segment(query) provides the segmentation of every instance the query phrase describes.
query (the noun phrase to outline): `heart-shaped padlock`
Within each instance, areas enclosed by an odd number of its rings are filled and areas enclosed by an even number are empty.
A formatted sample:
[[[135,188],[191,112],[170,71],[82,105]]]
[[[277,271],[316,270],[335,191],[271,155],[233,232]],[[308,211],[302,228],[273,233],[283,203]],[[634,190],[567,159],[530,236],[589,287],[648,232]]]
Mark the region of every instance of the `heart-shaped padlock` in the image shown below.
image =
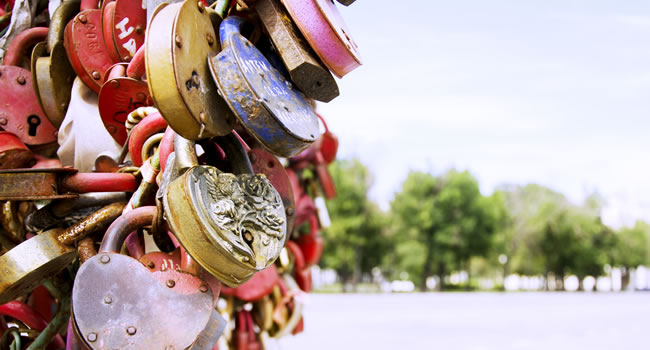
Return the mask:
[[[130,257],[118,253],[122,244],[129,233],[152,223],[156,211],[156,207],[141,207],[124,214],[111,225],[105,235],[97,255],[91,258],[81,266],[77,273],[72,294],[73,319],[78,333],[88,347],[92,349],[139,349],[143,348],[160,349],[185,349],[192,345],[208,322],[213,308],[213,297],[209,288],[201,288],[200,279],[194,278],[199,285],[191,287],[192,281],[176,281],[179,277],[169,270],[152,273],[140,262]],[[187,274],[182,279],[192,279],[192,275]],[[177,283],[185,287],[176,289]],[[156,273],[166,275],[156,277]]]
[[[281,197],[264,175],[254,175],[248,158],[240,142],[234,135],[217,138],[221,147],[229,158],[236,174],[224,173],[212,166],[198,166],[194,143],[177,135],[174,146],[176,155],[175,168],[182,175],[168,184],[163,199],[166,218],[175,236],[188,252],[201,266],[230,287],[235,287],[250,279],[255,272],[265,269],[275,261],[284,245],[286,237],[286,216]],[[166,173],[173,171],[168,163]]]

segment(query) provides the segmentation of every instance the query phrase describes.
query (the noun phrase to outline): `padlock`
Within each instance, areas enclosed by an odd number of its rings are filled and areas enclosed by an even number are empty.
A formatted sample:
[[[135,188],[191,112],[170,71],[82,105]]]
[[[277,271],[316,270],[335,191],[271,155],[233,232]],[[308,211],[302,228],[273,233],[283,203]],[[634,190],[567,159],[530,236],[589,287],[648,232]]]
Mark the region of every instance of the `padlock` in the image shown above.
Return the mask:
[[[208,12],[200,1],[192,0],[180,3],[159,5],[147,29],[146,52],[146,73],[149,90],[157,108],[177,134],[189,139],[194,140],[228,134],[233,128],[235,118],[225,102],[220,96],[210,75],[206,57],[219,51],[219,44]]]
[[[213,308],[212,293],[208,287],[203,288],[198,285],[188,289],[170,274],[178,271],[167,270],[152,273],[140,262],[128,256],[119,254],[120,247],[129,233],[151,224],[156,211],[156,207],[140,207],[121,216],[107,230],[97,255],[91,258],[80,267],[77,273],[72,293],[73,322],[78,335],[89,349],[119,348],[184,349],[192,345],[208,322]],[[161,282],[161,277],[167,277],[165,282]],[[193,275],[185,274],[190,280]]]
[[[16,201],[1,202],[0,225],[6,231],[6,235],[15,243],[19,243],[23,242],[26,236],[26,232],[24,224],[26,216],[35,209],[32,203],[24,201],[20,202]]]
[[[75,16],[73,20],[68,23],[65,29],[64,38],[64,44],[68,57],[73,68],[81,80],[94,92],[99,93],[101,87],[104,81],[106,72],[115,62],[110,56],[104,43],[101,22],[102,15],[101,10],[97,8],[98,0],[82,0],[80,7],[81,12]]]
[[[0,169],[28,168],[35,163],[35,159],[34,155],[20,139],[12,133],[8,132],[0,131]]]
[[[77,169],[69,168],[51,168],[49,169],[34,169],[0,170],[0,200],[34,200],[68,198],[76,198],[80,193],[101,192],[134,192],[137,188],[138,184],[134,175],[125,173],[77,173]]]
[[[293,275],[297,284],[301,290],[306,292],[310,292],[312,288],[311,273],[310,267],[306,265],[304,257],[302,250],[298,244],[291,240],[287,242],[286,248],[291,254],[293,258]]]
[[[256,0],[255,8],[291,77],[291,81],[306,95],[314,99],[327,103],[339,95],[339,89],[330,71],[325,67],[306,41],[287,13],[280,0]]]
[[[145,32],[147,23],[146,8],[143,7],[143,1],[123,0],[115,0],[115,8],[112,20],[113,32],[113,41],[118,55],[122,61],[128,61],[135,56],[136,52],[142,47],[145,41]]]
[[[309,220],[310,232],[306,234],[303,234],[298,238],[297,243],[299,245],[304,257],[305,266],[312,266],[318,263],[322,254],[324,246],[324,242],[319,233],[319,225],[317,215],[312,215]]]
[[[346,26],[333,0],[282,0],[291,17],[316,53],[322,61],[339,79],[362,64],[357,44],[352,38],[349,30]]]
[[[284,157],[291,157],[306,148],[315,141],[318,130],[317,118],[311,106],[302,94],[295,90],[253,45],[239,33],[244,21],[240,18],[231,16],[222,21],[219,32],[223,50],[218,54],[212,53],[208,58],[212,75],[221,93],[243,126],[267,149],[272,153]]]
[[[142,153],[146,140],[155,134],[164,131],[168,126],[166,120],[162,117],[160,113],[156,112],[146,116],[136,125],[133,128],[129,133],[128,149],[133,165],[138,166],[142,166],[144,163],[144,158]]]
[[[221,291],[222,295],[231,295],[242,301],[249,302],[256,302],[272,292],[273,287],[277,284],[280,277],[274,264],[269,266],[269,267],[257,273],[250,279],[246,282],[234,288],[223,287]]]
[[[115,13],[115,7],[116,3],[115,0],[109,0],[101,2],[101,22],[102,34],[104,45],[109,56],[114,62],[118,62],[122,60],[121,59],[118,53],[114,42],[113,33],[113,17]]]
[[[124,202],[111,204],[99,210],[77,224],[66,229],[55,229],[47,231],[27,240],[0,257],[0,263],[3,273],[0,277],[0,304],[7,302],[28,293],[47,279],[62,271],[73,261],[76,255],[76,249],[72,247],[73,243],[93,233],[105,229],[116,218],[121,214]],[[30,257],[29,261],[24,259]]]
[[[72,85],[75,77],[75,73],[68,59],[64,44],[64,32],[67,23],[79,12],[80,0],[67,0],[60,4],[55,11],[51,18],[47,41],[37,44],[32,51],[31,69],[33,86],[43,111],[50,122],[57,128],[61,125],[70,102]]]
[[[194,143],[177,135],[174,146],[176,158],[174,166],[182,175],[168,184],[164,192],[163,203],[166,217],[171,229],[178,240],[188,252],[201,266],[228,286],[235,287],[245,282],[252,277],[254,273],[265,269],[275,261],[284,245],[286,237],[286,217],[281,197],[264,175],[254,175],[246,153],[238,139],[233,134],[218,138],[219,143],[230,160],[233,170],[237,175],[222,172],[212,166],[198,166]],[[168,163],[166,173],[171,171]]]
[[[4,60],[4,64],[0,68],[0,108],[0,128],[5,131],[11,132],[21,139],[28,146],[44,146],[48,144],[55,144],[57,136],[57,130],[46,117],[38,102],[38,98],[33,90],[31,72],[19,66],[20,62],[30,46],[42,40],[47,36],[48,28],[36,27],[22,32],[12,41]]]
[[[141,47],[126,68],[124,64],[119,64],[115,65],[109,70],[107,78],[99,93],[98,102],[98,106],[103,123],[106,128],[111,135],[119,144],[123,145],[127,138],[127,133],[125,123],[129,114],[140,107],[151,106],[153,103],[149,94],[148,84],[140,79],[144,74],[144,47]]]
[[[243,309],[237,313],[236,334],[236,339],[235,348],[238,350],[260,350],[261,346],[257,340],[253,324],[254,324],[252,316],[248,310]]]

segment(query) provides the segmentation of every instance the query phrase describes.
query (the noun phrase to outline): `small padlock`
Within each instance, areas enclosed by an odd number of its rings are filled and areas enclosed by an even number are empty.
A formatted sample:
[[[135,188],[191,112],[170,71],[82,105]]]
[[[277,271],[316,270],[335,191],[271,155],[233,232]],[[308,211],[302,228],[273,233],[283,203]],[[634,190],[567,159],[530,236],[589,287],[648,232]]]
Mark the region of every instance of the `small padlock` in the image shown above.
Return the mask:
[[[223,50],[218,54],[211,54],[208,58],[212,75],[221,93],[243,126],[271,153],[284,157],[293,156],[306,148],[315,141],[318,130],[318,121],[312,107],[301,93],[295,90],[253,45],[239,33],[244,21],[240,18],[231,16],[222,21],[220,27],[220,37]]]
[[[77,173],[77,169],[69,168],[41,168],[34,169],[0,170],[0,200],[32,200],[74,198],[80,193],[101,192],[132,192],[137,189],[138,183],[134,175],[125,173]]]
[[[319,221],[316,215],[312,215],[309,220],[310,232],[306,234],[303,234],[298,238],[297,243],[299,245],[304,257],[305,265],[310,266],[316,265],[319,261],[323,251],[324,246],[324,242],[319,233]]]
[[[308,96],[319,101],[328,102],[339,95],[339,89],[330,71],[325,67],[306,41],[287,13],[280,0],[256,0],[255,8],[291,77],[292,82],[304,93]]]
[[[294,21],[313,49],[327,67],[338,77],[342,77],[362,64],[357,44],[351,37],[350,31],[346,26],[333,0],[281,0]]]
[[[210,75],[206,57],[219,51],[219,44],[208,12],[200,1],[192,0],[179,3],[169,4],[163,3],[159,5],[147,29],[146,52],[146,74],[150,92],[157,108],[177,134],[189,139],[194,140],[228,134],[233,129],[235,118],[226,104],[220,96]]]
[[[145,70],[144,59],[144,47],[141,47],[125,69],[125,64],[118,64],[113,66],[108,72],[108,76],[99,93],[98,102],[98,106],[103,123],[106,128],[111,135],[119,144],[123,145],[127,138],[127,132],[125,123],[129,114],[140,107],[151,106],[153,103],[149,94],[149,89],[147,83],[141,80]]]
[[[156,211],[156,207],[140,207],[121,216],[107,230],[97,255],[91,258],[80,267],[77,273],[72,293],[73,319],[76,331],[87,347],[91,349],[118,348],[185,349],[192,345],[208,322],[213,308],[213,297],[209,287],[202,288],[197,285],[192,288],[180,287],[188,286],[169,274],[179,271],[166,270],[152,273],[140,262],[128,256],[119,254],[120,248],[129,233],[151,224]],[[186,274],[184,278],[193,279],[192,275]],[[150,322],[164,318],[164,322]],[[156,278],[155,274],[163,274]],[[163,277],[163,283],[159,277]]]
[[[312,288],[311,272],[310,267],[306,264],[302,249],[300,247],[298,244],[291,240],[287,242],[286,248],[291,254],[293,258],[293,275],[295,279],[297,284],[303,292],[310,292]]]
[[[48,120],[57,128],[62,124],[70,101],[72,85],[75,77],[75,73],[68,59],[64,44],[64,35],[66,24],[79,12],[80,0],[69,0],[60,4],[55,11],[51,18],[47,41],[36,45],[32,52],[31,69],[33,86],[41,106]]]
[[[30,292],[36,287],[63,270],[73,261],[76,255],[76,250],[72,245],[77,241],[93,233],[105,229],[116,218],[121,214],[124,203],[113,203],[99,210],[80,222],[66,229],[55,229],[47,231],[25,241],[0,257],[0,264],[4,273],[0,277],[0,304],[7,302]],[[26,256],[31,258],[25,261]]]
[[[32,45],[43,40],[47,36],[48,28],[36,27],[21,32],[11,43],[4,59],[4,63],[0,68],[0,108],[0,129],[13,133],[17,136],[28,146],[43,146],[49,144],[55,144],[57,136],[57,130],[46,117],[38,102],[38,99],[33,89],[31,73],[19,65],[28,48]]]
[[[214,167],[198,165],[194,143],[177,135],[174,146],[176,157],[175,167],[182,175],[168,184],[163,197],[163,202],[166,218],[175,236],[188,252],[201,266],[228,286],[235,287],[245,282],[252,277],[255,272],[265,269],[275,261],[284,245],[286,237],[286,216],[280,195],[264,175],[254,175],[246,153],[238,139],[233,134],[219,138],[219,144],[225,151],[236,174],[223,173]],[[168,163],[166,173],[172,171]]]
[[[221,291],[222,295],[231,295],[242,301],[249,302],[256,302],[272,292],[273,287],[277,284],[280,277],[274,264],[267,268],[257,273],[250,279],[246,282],[234,288],[223,287]]]
[[[64,44],[69,59],[72,66],[79,77],[90,89],[98,94],[105,78],[106,72],[115,62],[110,56],[104,43],[101,22],[102,14],[101,10],[97,8],[98,4],[98,0],[82,0],[80,6],[81,12],[71,21],[67,24],[64,35]]]

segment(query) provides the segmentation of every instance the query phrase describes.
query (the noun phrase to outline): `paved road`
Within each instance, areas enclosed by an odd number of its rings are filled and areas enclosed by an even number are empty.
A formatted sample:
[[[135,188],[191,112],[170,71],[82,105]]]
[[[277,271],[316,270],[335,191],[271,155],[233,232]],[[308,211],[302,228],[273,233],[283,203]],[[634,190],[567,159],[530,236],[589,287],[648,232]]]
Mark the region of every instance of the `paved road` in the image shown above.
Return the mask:
[[[495,349],[501,350],[518,349],[534,350],[561,349],[613,350],[618,349],[650,349],[650,293],[451,293],[346,295],[310,294],[306,314],[306,329],[303,334],[283,340],[281,348],[285,350],[312,349],[455,349],[472,350]]]

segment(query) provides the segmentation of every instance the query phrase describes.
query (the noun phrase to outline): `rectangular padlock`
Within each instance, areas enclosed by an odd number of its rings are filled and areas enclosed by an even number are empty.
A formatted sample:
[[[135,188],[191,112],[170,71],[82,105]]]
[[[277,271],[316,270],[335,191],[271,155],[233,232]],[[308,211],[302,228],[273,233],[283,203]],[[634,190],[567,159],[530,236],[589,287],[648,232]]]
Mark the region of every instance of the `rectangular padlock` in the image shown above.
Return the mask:
[[[289,73],[294,84],[304,93],[311,98],[327,103],[339,95],[339,90],[335,80],[329,70],[323,65],[318,57],[313,51],[289,16],[279,0],[257,0],[255,7],[274,45],[282,59]]]

